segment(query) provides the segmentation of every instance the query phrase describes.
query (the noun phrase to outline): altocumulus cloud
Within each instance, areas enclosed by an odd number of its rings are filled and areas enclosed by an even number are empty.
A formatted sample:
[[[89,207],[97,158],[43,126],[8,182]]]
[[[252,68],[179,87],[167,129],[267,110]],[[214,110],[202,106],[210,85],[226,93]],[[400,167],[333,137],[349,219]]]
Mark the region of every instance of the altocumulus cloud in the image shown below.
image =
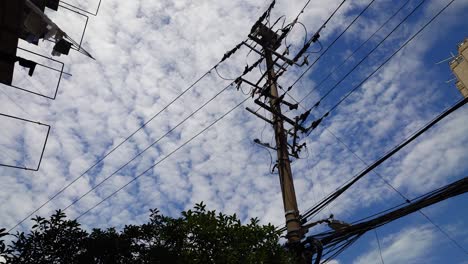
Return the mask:
[[[267,1],[242,0],[234,1],[150,1],[144,0],[126,1],[104,0],[98,17],[90,19],[84,45],[96,58],[95,62],[75,53],[63,58],[73,76],[64,79],[56,101],[49,101],[2,87],[0,110],[50,124],[52,129],[41,169],[37,174],[0,168],[2,199],[0,226],[10,227],[71,181],[167,104],[220,59],[224,53],[246,38],[251,26],[268,5]],[[304,209],[337,187],[365,166],[331,135],[330,130],[344,140],[347,145],[369,164],[459,98],[454,88],[440,87],[446,79],[435,70],[423,69],[429,61],[439,59],[429,55],[444,36],[443,32],[459,25],[459,18],[468,5],[467,1],[458,1],[442,18],[405,49],[338,108],[306,141],[309,153],[293,163],[299,206]],[[251,142],[255,138],[271,141],[271,129],[261,121],[239,108],[211,129],[81,219],[86,227],[120,226],[145,221],[149,208],[160,208],[164,214],[174,215],[200,201],[205,201],[210,208],[240,215],[242,219],[260,216],[262,221],[280,225],[284,222],[277,175],[270,174],[270,155]],[[466,175],[468,136],[467,110],[463,109],[379,168],[384,177],[411,197]],[[43,216],[69,204],[109,175],[169,130],[230,83],[212,72],[184,96],[103,162],[39,212]],[[244,99],[244,95],[232,88],[223,93],[214,101],[104,184],[67,211],[71,217],[77,216],[151,166]],[[336,62],[341,61],[390,15],[382,10],[397,10],[387,1],[376,1],[369,10],[320,61],[308,78],[302,79],[290,94],[299,100],[310,91]],[[354,73],[312,115],[318,117],[402,43],[448,1],[428,1],[393,38]],[[385,208],[389,200],[395,201],[395,194],[373,176],[358,184],[351,193],[339,199],[330,211],[341,218],[357,218],[353,210]],[[348,1],[323,31],[321,41],[325,47],[337,36],[369,1]],[[341,1],[313,1],[301,18],[311,35]],[[237,77],[247,65],[258,59],[244,48],[219,68],[221,75],[230,78]],[[275,19],[284,14],[289,21],[297,15],[305,1],[279,1],[272,14]],[[50,15],[76,35],[81,24],[72,14],[61,12]],[[383,241],[389,247],[385,253],[390,257],[408,237],[399,233]],[[421,252],[434,237],[431,230],[417,227],[404,233],[420,232]],[[21,148],[31,147],[31,142],[1,140],[1,147],[15,153]],[[336,72],[325,87],[332,85],[365,54],[360,52],[343,70]],[[293,69],[279,82],[284,87],[293,82],[303,69]],[[287,41],[300,45],[305,32],[298,26]],[[49,76],[45,73],[34,84],[19,80],[45,90]],[[324,91],[316,90],[303,105],[310,108]],[[385,28],[365,47],[369,50],[391,29]],[[97,5],[97,1],[90,0],[72,2],[90,10]],[[27,131],[17,127],[16,135],[26,137]],[[41,43],[43,54],[51,48],[47,43]],[[361,256],[356,263],[365,263],[367,256]],[[414,5],[412,1],[404,11],[408,13]],[[256,70],[249,77],[258,77],[260,73]],[[389,26],[396,26],[401,14]],[[21,47],[34,48],[22,42]],[[21,108],[10,100],[21,102]],[[252,101],[244,105],[253,108]],[[408,255],[408,262],[416,259]]]

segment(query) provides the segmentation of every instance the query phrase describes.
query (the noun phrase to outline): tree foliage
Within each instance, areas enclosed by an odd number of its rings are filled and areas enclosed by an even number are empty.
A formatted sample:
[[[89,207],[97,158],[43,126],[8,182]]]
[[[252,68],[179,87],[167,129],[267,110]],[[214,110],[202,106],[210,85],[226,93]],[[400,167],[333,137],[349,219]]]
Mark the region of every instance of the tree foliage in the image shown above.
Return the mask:
[[[82,229],[79,223],[75,220],[67,220],[66,216],[60,209],[48,219],[37,217],[33,218],[34,225],[28,234],[17,232],[7,247],[4,239],[9,235],[5,233],[5,229],[0,229],[0,256],[6,259],[8,263],[33,263],[37,264],[64,263],[70,264],[77,263],[206,263],[290,263],[291,259],[288,253],[279,244],[279,234],[272,225],[259,225],[258,219],[254,218],[247,224],[243,225],[236,215],[227,215],[206,210],[205,204],[201,203],[194,206],[193,210],[183,211],[181,217],[175,218],[162,215],[157,209],[150,210],[150,217],[147,223],[140,225],[126,225],[121,232],[112,227],[105,230],[95,229],[90,233]]]

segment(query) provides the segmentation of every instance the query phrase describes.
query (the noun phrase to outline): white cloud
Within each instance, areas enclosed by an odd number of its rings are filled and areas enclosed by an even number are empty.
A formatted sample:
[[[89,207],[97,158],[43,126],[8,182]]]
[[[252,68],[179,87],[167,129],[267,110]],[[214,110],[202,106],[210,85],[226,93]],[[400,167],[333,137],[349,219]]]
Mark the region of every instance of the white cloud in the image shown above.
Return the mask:
[[[410,264],[415,263],[425,263],[431,252],[431,248],[436,245],[435,240],[437,237],[434,230],[427,226],[419,226],[405,229],[397,233],[381,238],[382,257],[385,263],[406,263]],[[379,251],[375,242],[375,246],[372,246],[372,250],[361,255],[352,263],[356,264],[370,264],[381,263]]]
[[[37,174],[0,168],[2,199],[0,226],[10,227],[54,194],[161,109],[222,57],[224,53],[245,38],[251,26],[269,3],[251,0],[240,1],[126,1],[104,0],[98,17],[90,19],[84,46],[98,59],[93,61],[74,53],[67,57],[62,57],[73,76],[63,81],[56,101],[50,101],[7,89],[2,90],[30,113],[28,117],[51,125],[52,129],[41,169]],[[261,137],[264,123],[240,108],[210,130],[80,220],[88,227],[129,224],[144,221],[149,208],[161,208],[163,213],[173,215],[203,200],[210,208],[238,214],[243,218],[260,217],[262,221],[280,225],[284,221],[278,175],[269,173],[270,158],[265,151],[252,143],[256,137],[269,142],[272,128],[267,127]],[[433,35],[425,34],[422,39],[430,39],[425,47],[405,51],[353,96],[324,124],[338,135],[369,163],[412,132],[441,109],[433,106],[441,97],[427,72],[422,70],[423,58],[435,41]],[[443,176],[453,172],[454,177],[466,169],[464,148],[468,145],[465,127],[456,125],[467,120],[464,110],[406,150],[398,159],[390,161],[381,170],[396,186],[406,190],[421,192],[450,181]],[[113,172],[152,142],[164,134],[229,83],[222,80],[213,72],[133,138],[41,211],[40,215],[48,215],[56,209],[64,207]],[[307,139],[310,155],[293,163],[298,201],[301,209],[306,208],[362,169],[364,165],[320,127]],[[232,88],[173,133],[68,211],[71,216],[79,215],[156,162],[232,107],[244,97]],[[337,202],[330,212],[350,217],[354,209],[380,203],[394,194],[372,177],[357,185],[353,192]],[[312,33],[340,1],[335,0],[311,5],[302,20]],[[362,6],[368,2],[358,1],[346,6],[322,33],[322,42],[327,45],[335,33],[351,20],[351,7]],[[237,76],[248,62],[255,62],[255,56],[244,57],[248,51],[244,48],[219,69],[224,76]],[[290,20],[303,5],[303,1],[279,1],[273,15],[278,16],[285,12]],[[25,112],[0,93],[0,111],[25,116]],[[314,76],[313,80],[303,79],[291,93],[296,98],[300,99],[319,78]],[[280,83],[288,84],[297,78],[300,69],[286,74]],[[302,42],[303,32],[298,28],[288,41]],[[48,75],[39,75],[37,87],[47,88]],[[65,22],[72,16],[57,12],[54,17]],[[80,5],[92,8],[96,2],[79,0]],[[10,150],[16,149],[3,139],[0,144]],[[38,49],[47,54],[51,46],[47,43],[40,43],[48,48]],[[330,54],[342,52],[338,49],[331,49]],[[18,129],[18,135],[27,135],[25,131]],[[436,173],[434,178],[428,178],[428,172]],[[371,34],[366,28],[361,35]],[[256,70],[250,77],[259,77]],[[414,164],[425,164],[417,169]],[[441,23],[436,29],[445,28]],[[347,89],[341,88],[340,95]],[[245,105],[254,108],[250,102]]]

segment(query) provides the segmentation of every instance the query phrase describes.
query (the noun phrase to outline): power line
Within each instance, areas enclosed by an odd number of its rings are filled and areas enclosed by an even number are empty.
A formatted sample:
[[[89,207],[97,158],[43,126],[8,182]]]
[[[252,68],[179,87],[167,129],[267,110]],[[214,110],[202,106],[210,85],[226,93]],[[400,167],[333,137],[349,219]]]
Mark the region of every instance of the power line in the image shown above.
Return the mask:
[[[376,0],[372,0],[353,20],[332,42],[325,50],[325,51],[321,53],[319,57],[310,65],[308,67],[299,77],[293,84],[289,86],[287,90],[290,91],[305,75],[328,51],[331,47],[333,47],[336,42],[346,33],[363,14],[375,1]],[[344,3],[344,1],[343,1],[324,24],[325,25],[333,16]],[[324,27],[323,25],[321,29],[325,28]]]
[[[377,233],[377,229],[374,230],[374,231],[378,247],[380,257],[382,264],[385,264],[384,261],[382,254],[382,251],[380,243],[379,237]]]
[[[68,209],[100,186],[127,166],[128,165],[142,155],[148,150],[150,149],[156,144],[169,135],[179,127],[191,118],[207,105],[210,103],[229,88],[232,87],[232,83],[231,83],[216,94],[193,112],[185,118],[175,126],[170,129],[170,130],[153,142],[142,151],[137,154],[131,159],[111,174],[105,178],[89,190],[71,203],[63,209],[64,211]]]
[[[332,90],[333,91],[352,73],[372,54],[398,29],[400,28],[400,26],[408,20],[426,1],[427,0],[422,0],[399,24],[384,38],[369,52],[347,73],[330,89],[313,105],[317,107],[320,103],[322,101],[331,94]],[[304,98],[299,101],[302,102],[305,98],[304,96]]]
[[[288,93],[305,75],[309,71],[328,51],[354,24],[363,14],[376,0],[372,0],[354,19],[332,42],[325,50],[324,52],[319,55],[311,65],[309,65],[307,69],[300,75],[298,79],[296,79],[294,83],[289,86],[286,90],[279,86],[280,89],[284,91],[286,95],[294,101],[299,104],[299,106],[305,110],[308,110],[299,103],[303,102],[296,100],[293,96]],[[333,17],[346,1],[342,1],[338,7],[334,11],[322,25],[319,29],[312,37],[309,41],[304,47],[301,51],[300,54],[305,52],[315,37],[318,42],[318,35],[321,31],[321,30],[325,28],[327,24]],[[322,48],[319,50],[322,50],[323,46]]]
[[[464,178],[452,183],[432,191],[412,200],[411,204],[404,206],[405,204],[394,207],[394,208],[385,210],[385,214],[379,212],[380,216],[364,222],[362,220],[355,222],[350,225],[339,230],[323,232],[312,236],[314,240],[319,242],[322,252],[324,247],[329,250],[322,256],[326,256],[336,251],[333,255],[329,257],[322,263],[326,263],[331,259],[336,257],[363,235],[367,232],[372,230],[415,212],[424,208],[435,204],[445,200],[468,192],[468,177],[464,177]],[[319,262],[320,260],[321,254],[317,256]],[[311,240],[307,239],[305,243]]]
[[[91,166],[82,173],[50,198],[40,206],[12,227],[8,232],[10,232],[15,228],[27,220],[36,213],[48,204],[54,199],[61,194],[75,183],[109,156],[136,134],[145,127],[157,117],[169,108],[173,104],[181,98],[185,94],[193,88],[203,79],[210,74],[212,70],[218,66],[233,54],[238,48],[239,50],[241,43],[232,50],[225,54],[225,56],[214,66],[206,72],[199,78],[181,93],[148,120],[136,130],[128,136],[110,151],[103,156]]]
[[[392,58],[396,54],[405,46],[410,42],[420,33],[431,23],[446,9],[456,0],[452,0],[443,8],[417,32],[402,46],[389,58],[382,64],[370,75],[362,82],[353,89],[347,96],[354,91],[359,87],[376,72]],[[416,137],[436,123],[451,112],[457,109],[466,103],[466,99],[465,99],[453,107],[436,118],[429,124],[424,128],[417,132],[409,139],[404,143],[403,143],[393,150],[392,152],[400,148],[400,149],[405,145],[409,143],[408,140],[416,136]],[[336,108],[346,97],[345,96],[332,110]],[[326,117],[330,111],[323,116]],[[318,207],[322,206],[319,203]],[[332,195],[327,198],[328,200]],[[323,202],[329,203],[329,202],[324,201]],[[369,169],[365,171],[370,171]],[[309,212],[313,209],[310,209]]]
[[[347,0],[343,0],[334,10],[332,13],[326,20],[319,28],[309,41],[306,41],[305,45],[302,48],[293,60],[295,62],[304,54],[313,42],[318,41],[319,36],[320,32],[324,29],[329,22],[341,8]],[[303,14],[308,5],[310,4],[311,0],[310,0],[306,2],[306,3],[294,20],[289,24],[285,27],[282,30],[288,33],[293,29],[295,25],[299,23],[300,24],[305,28],[307,34],[307,29],[304,24],[298,21],[299,17]],[[283,72],[279,73],[278,76],[282,75],[286,70],[283,68],[289,63],[285,62],[282,64]],[[288,97],[289,96],[293,99],[295,99],[291,97],[288,93]],[[285,35],[285,42],[287,40]],[[286,46],[289,47],[289,44],[288,46],[286,42]],[[280,88],[283,90],[281,87]]]
[[[91,211],[110,198],[138,179],[138,178],[142,176],[155,167],[171,156],[179,150],[209,129],[221,120],[240,106],[250,99],[250,95],[242,101],[233,108],[224,114],[191,138],[178,147],[163,158],[156,163],[151,166],[146,170],[118,189],[103,199],[98,203],[92,207],[75,218],[75,220],[77,220]]]
[[[28,112],[20,105],[12,98],[5,92],[4,93],[3,89],[0,89],[1,92],[13,103],[23,112],[29,116],[31,119],[32,115]]]
[[[358,47],[339,65],[333,68],[327,76],[317,85],[310,90],[299,102],[300,103],[301,103],[308,97],[325,82],[327,80],[340,68],[350,59],[364,46],[385,26],[406,6],[407,6],[410,1],[408,0],[391,16],[375,31]]]
[[[326,26],[344,4],[347,0],[343,0],[334,10],[330,16],[326,20],[319,28],[309,41],[307,41],[303,47],[296,56],[293,61],[296,62],[303,54],[307,53],[307,50],[314,41],[318,41],[319,35],[320,33]],[[299,17],[303,14],[305,10],[311,1],[310,0],[306,2],[306,3],[294,20],[282,30],[289,33],[294,27],[298,23],[302,24],[305,28],[307,33],[307,28],[300,22],[298,22]],[[279,86],[280,89],[284,91],[286,95],[296,102],[299,102],[295,98],[288,93],[292,89],[293,85],[286,90]],[[341,36],[344,32],[324,51],[324,53],[313,63],[315,64]],[[289,64],[285,61],[281,68],[283,68],[283,72],[278,73],[278,77],[282,75],[286,71],[285,66]],[[349,27],[355,22],[356,18]],[[285,42],[288,40],[285,36]],[[289,47],[289,46],[286,42],[286,46]],[[323,47],[319,50],[321,51]],[[374,2],[375,0],[371,1]]]
[[[203,104],[193,112],[163,135],[153,142],[142,151],[140,152],[127,162],[111,174],[105,178],[89,190],[71,203],[62,210],[64,211],[69,208],[91,193],[92,191],[96,189],[108,180],[115,175],[132,162],[142,155],[148,150],[150,149],[156,144],[169,135],[179,127],[191,118],[220,95],[229,89],[236,82],[232,82],[224,88]],[[245,75],[254,69],[262,60],[261,59],[251,66],[247,68],[241,76]]]
[[[314,236],[327,246],[342,241],[346,240],[356,235],[361,235],[368,231],[372,230],[405,216],[432,205],[445,200],[468,192],[468,176],[439,188],[423,195],[416,199],[412,200],[411,204],[400,206],[396,209],[367,221],[354,223],[337,231],[327,231]]]
[[[434,226],[443,234],[457,247],[465,254],[468,255],[468,250],[467,250],[458,243],[454,238],[450,236],[448,232],[443,229],[437,224],[432,221],[422,210],[417,210]]]
[[[324,129],[330,134],[340,143],[354,156],[358,159],[367,167],[370,165],[365,161],[357,154],[341,139],[329,129],[327,128]],[[402,193],[397,189],[379,173],[375,171],[372,172],[379,177],[388,187],[394,191],[400,196],[407,202],[409,202],[409,199]]]
[[[360,83],[355,87],[344,97],[334,106],[328,111],[328,113],[334,110],[345,100],[360,87],[378,71],[385,65],[397,54],[405,47],[410,43],[428,26],[444,11],[456,0],[452,0],[446,5],[434,16],[419,30],[408,40],[383,63],[368,76]]]
[[[365,83],[376,73],[384,66],[396,55],[405,47],[414,40],[416,36],[417,36],[429,25],[444,11],[456,0],[452,0],[446,5],[434,16],[420,29],[410,38],[401,46],[388,58],[363,80],[350,91],[342,98],[328,111],[319,119],[314,122],[318,122],[317,126],[321,123],[324,118],[328,117],[331,112],[333,111],[344,101],[353,93]],[[420,4],[425,1],[426,0],[423,0]]]
[[[449,115],[457,110],[463,106],[468,102],[468,98],[465,98],[454,105],[436,117],[419,130],[384,155],[360,173],[343,185],[338,190],[331,194],[326,198],[322,200],[319,204],[315,206],[306,212],[303,217],[307,218],[312,215],[315,215],[319,212],[325,207],[340,196],[348,189],[358,181],[370,172],[402,149],[407,145],[426,132],[435,125]]]
[[[468,251],[464,248],[452,237],[431,219],[425,213],[420,210],[417,211],[425,218],[436,228],[450,240],[455,246],[459,248],[466,254],[468,254]],[[411,203],[410,199],[402,193],[399,191],[379,173],[377,171],[373,171],[373,173],[379,177],[382,181],[400,196],[404,199],[406,203]],[[363,160],[360,156],[353,151],[351,149],[348,145],[331,131],[327,128],[326,127],[326,131],[327,131],[334,137],[351,153],[362,162],[365,166],[369,167],[369,164]]]

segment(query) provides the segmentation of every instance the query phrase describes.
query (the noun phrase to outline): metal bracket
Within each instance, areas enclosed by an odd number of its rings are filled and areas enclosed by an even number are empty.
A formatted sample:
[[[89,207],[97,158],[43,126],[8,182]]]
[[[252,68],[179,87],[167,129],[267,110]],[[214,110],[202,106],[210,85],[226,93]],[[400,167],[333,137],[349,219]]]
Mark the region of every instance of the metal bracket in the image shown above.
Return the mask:
[[[258,117],[259,118],[272,125],[273,125],[273,122],[265,117],[257,113],[251,109],[247,107],[246,110],[251,113]]]
[[[258,144],[264,147],[277,151],[277,149],[273,147],[268,143],[264,143],[262,142],[258,139],[254,139],[254,143]]]
[[[254,102],[258,105],[270,112],[276,115],[281,117],[282,119],[288,123],[293,126],[296,126],[296,122],[295,122],[289,118],[281,114],[280,114],[269,106],[257,99]],[[299,126],[298,129],[303,132],[306,132],[307,130],[301,126]]]

